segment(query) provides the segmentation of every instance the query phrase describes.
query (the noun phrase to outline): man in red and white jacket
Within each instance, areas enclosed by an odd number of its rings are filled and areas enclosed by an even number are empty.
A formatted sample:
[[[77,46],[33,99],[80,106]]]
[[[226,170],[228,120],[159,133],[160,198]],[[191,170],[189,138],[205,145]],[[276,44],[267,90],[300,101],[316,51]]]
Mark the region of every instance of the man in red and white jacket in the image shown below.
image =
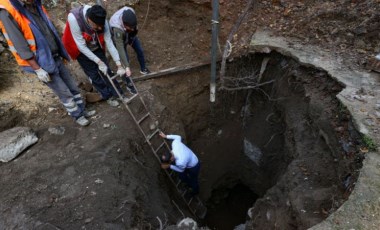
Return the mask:
[[[120,57],[112,41],[109,25],[106,20],[106,11],[102,6],[98,5],[91,6],[87,5],[72,9],[68,16],[68,18],[62,39],[63,43],[72,59],[76,59],[96,89],[105,101],[112,106],[117,106],[120,104],[113,98],[118,96],[107,77],[105,77],[108,73],[111,77],[112,73],[109,67],[109,64],[105,55],[106,47],[118,67],[117,74],[121,75],[125,75],[125,69],[121,66]],[[114,84],[119,87],[118,83],[114,79]]]

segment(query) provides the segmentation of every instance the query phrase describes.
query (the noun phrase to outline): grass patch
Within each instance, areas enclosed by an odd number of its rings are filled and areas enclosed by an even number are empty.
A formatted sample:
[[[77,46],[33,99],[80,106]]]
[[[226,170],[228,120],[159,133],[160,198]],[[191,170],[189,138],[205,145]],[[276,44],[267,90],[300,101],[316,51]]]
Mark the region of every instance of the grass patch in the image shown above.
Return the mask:
[[[363,143],[368,150],[371,151],[375,151],[377,150],[377,146],[375,142],[369,137],[365,135],[362,138]]]

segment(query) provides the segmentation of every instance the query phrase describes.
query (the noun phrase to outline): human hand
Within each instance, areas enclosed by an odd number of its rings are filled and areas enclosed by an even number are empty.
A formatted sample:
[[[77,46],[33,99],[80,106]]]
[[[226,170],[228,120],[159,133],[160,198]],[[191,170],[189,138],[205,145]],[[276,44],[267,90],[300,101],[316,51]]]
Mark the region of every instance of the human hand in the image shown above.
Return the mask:
[[[124,76],[126,74],[126,70],[121,66],[118,66],[117,73],[117,75],[122,76]]]
[[[166,138],[166,135],[162,132],[160,130],[159,134],[162,138]]]
[[[130,77],[131,75],[131,71],[129,67],[126,67],[125,71],[127,76]]]
[[[43,82],[46,83],[51,81],[51,79],[49,75],[45,70],[40,67],[39,69],[35,70],[34,70],[37,75],[38,79]]]
[[[166,169],[170,168],[170,164],[168,163],[162,163],[161,166],[162,169]]]
[[[98,63],[98,67],[101,72],[105,75],[107,75],[108,68],[106,64],[104,62],[100,61]]]

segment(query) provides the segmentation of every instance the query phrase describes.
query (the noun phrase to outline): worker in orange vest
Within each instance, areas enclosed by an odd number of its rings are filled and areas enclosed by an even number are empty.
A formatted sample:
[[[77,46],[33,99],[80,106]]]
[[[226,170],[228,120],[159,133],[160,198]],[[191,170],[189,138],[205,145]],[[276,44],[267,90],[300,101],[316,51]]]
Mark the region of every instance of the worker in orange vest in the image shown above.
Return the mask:
[[[42,5],[40,0],[0,0],[0,27],[7,41],[10,50],[14,56],[18,64],[25,71],[36,74],[39,80],[48,86],[57,95],[67,111],[76,121],[80,126],[86,126],[91,123],[86,117],[94,115],[96,111],[86,111],[84,102],[76,83],[63,63],[63,59],[69,60],[69,57],[61,41],[55,28],[50,20],[46,11]]]

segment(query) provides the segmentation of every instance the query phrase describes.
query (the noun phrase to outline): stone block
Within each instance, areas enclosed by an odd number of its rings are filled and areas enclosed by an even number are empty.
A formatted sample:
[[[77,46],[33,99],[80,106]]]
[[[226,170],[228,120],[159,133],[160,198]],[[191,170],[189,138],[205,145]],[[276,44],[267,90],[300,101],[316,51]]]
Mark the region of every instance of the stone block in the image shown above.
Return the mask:
[[[32,129],[27,127],[17,127],[4,131],[0,133],[0,161],[5,162],[9,162],[15,158],[27,148],[37,142],[38,138]]]

